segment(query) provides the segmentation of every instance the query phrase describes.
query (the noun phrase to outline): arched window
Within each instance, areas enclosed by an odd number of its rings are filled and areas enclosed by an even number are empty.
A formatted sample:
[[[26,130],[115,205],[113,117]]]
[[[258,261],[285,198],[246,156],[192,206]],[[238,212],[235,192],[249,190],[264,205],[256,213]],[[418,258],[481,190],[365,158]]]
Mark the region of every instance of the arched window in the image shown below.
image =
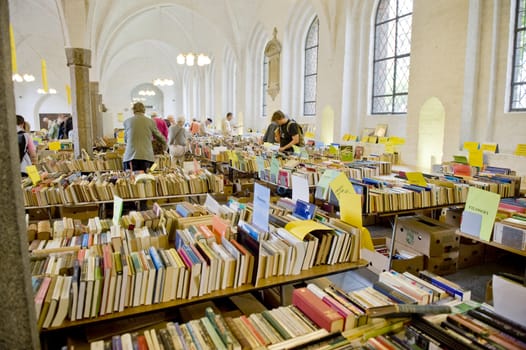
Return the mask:
[[[317,77],[318,49],[319,44],[318,41],[319,21],[317,16],[311,24],[308,31],[305,42],[305,58],[304,81],[304,116],[315,116],[316,114]]]
[[[376,13],[374,43],[374,47],[371,114],[401,114],[407,112],[408,89],[411,45],[412,12],[413,0],[380,0]]]
[[[262,91],[261,116],[266,118],[267,114],[267,100],[266,100],[268,84],[268,58],[263,52],[263,61],[262,82]]]
[[[526,0],[517,0],[516,2],[514,40],[513,64],[512,71],[511,87],[510,110],[515,111],[526,111]]]

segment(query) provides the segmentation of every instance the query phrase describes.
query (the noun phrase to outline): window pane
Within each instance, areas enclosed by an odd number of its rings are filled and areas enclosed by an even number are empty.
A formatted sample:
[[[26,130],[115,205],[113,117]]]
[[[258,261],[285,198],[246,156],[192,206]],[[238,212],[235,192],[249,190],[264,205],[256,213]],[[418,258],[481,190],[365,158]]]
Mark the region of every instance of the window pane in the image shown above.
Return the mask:
[[[407,110],[407,95],[397,95],[394,100],[394,113],[405,113]]]
[[[305,77],[305,83],[304,100],[305,102],[309,102],[316,101],[316,75],[312,75],[314,76],[309,76]]]
[[[394,60],[390,59],[391,60],[381,61],[376,63],[374,71],[374,96],[393,94],[394,71]]]
[[[380,0],[377,10],[376,17],[374,43],[373,86],[371,106],[373,114],[405,113],[407,109],[407,97],[409,78],[413,0]]]
[[[398,0],[398,16],[404,16],[402,15],[410,14],[412,11],[413,5],[413,1],[411,0]]]
[[[316,47],[306,50],[305,55],[305,75],[309,75],[316,74],[317,72],[317,55],[318,51]]]
[[[386,97],[377,97],[373,98],[373,102],[372,106],[373,108],[373,113],[380,114],[391,113],[392,109],[392,99],[391,95]]]
[[[316,113],[316,103],[314,102],[309,102],[304,104],[304,115],[309,116],[314,116]]]
[[[515,109],[525,109],[526,107],[526,87],[525,83],[520,85],[516,85],[513,90],[512,103],[512,108]]]
[[[409,67],[410,61],[409,57],[404,57],[396,60],[396,78],[395,93],[408,93],[409,71]]]
[[[315,19],[311,25],[308,32],[306,42],[306,48],[310,48],[318,45],[318,30],[319,24],[318,19]]]
[[[407,17],[400,18],[398,22],[397,39],[396,46],[397,44],[397,55],[402,55],[410,53],[411,45],[411,30],[412,16],[405,16]]]
[[[387,57],[393,57],[395,52],[396,34],[396,21],[391,21],[376,27],[377,33],[377,42],[375,45],[375,59],[379,59]]]
[[[518,12],[517,27],[518,29],[526,27],[526,10],[524,7],[524,3],[523,3],[520,5],[521,7]]]
[[[517,0],[516,5],[515,32],[514,30],[515,37],[513,63],[513,69],[511,85],[510,108],[512,110],[521,110],[526,109],[526,30],[524,29],[526,26],[526,0]]]
[[[378,7],[376,23],[381,23],[390,19],[394,18],[396,15],[396,0],[381,0]]]

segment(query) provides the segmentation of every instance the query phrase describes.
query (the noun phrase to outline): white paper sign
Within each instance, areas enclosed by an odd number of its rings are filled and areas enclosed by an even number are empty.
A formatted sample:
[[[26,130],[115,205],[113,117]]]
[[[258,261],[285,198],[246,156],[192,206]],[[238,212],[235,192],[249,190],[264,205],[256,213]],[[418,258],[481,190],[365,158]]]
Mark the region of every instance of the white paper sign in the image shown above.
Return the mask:
[[[292,184],[292,200],[295,201],[299,199],[300,199],[306,202],[309,202],[309,189],[308,180],[303,176],[292,174],[291,178]]]

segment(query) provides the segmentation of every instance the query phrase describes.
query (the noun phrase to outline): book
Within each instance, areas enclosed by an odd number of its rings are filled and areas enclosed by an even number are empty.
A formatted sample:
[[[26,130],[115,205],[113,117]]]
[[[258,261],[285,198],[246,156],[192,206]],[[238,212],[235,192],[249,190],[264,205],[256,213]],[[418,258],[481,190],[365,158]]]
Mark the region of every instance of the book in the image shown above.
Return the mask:
[[[342,331],[344,327],[344,318],[321,300],[316,295],[306,288],[298,288],[293,291],[292,300],[293,304],[297,307],[316,323],[319,326],[324,328],[330,332]]]
[[[72,276],[65,276],[64,275],[60,294],[60,298],[56,313],[56,314],[51,325],[53,327],[57,327],[63,323],[67,315],[69,307],[70,301],[70,291]]]
[[[425,270],[419,272],[419,277],[442,289],[452,296],[461,300],[471,300],[471,291],[463,288],[457,284],[450,281],[431,272]]]
[[[381,306],[371,307],[366,310],[366,314],[370,317],[383,317],[390,316],[401,317],[405,316],[409,314],[446,314],[452,312],[452,308],[448,305],[428,305],[406,304],[395,304],[391,305],[387,305]]]
[[[56,276],[56,280],[52,290],[51,291],[51,287],[47,294],[52,296],[48,299],[46,295],[46,301],[49,300],[49,305],[47,311],[46,316],[42,324],[42,328],[48,328],[51,324],[55,316],[58,305],[59,300],[62,293],[62,287],[64,280],[64,276]]]

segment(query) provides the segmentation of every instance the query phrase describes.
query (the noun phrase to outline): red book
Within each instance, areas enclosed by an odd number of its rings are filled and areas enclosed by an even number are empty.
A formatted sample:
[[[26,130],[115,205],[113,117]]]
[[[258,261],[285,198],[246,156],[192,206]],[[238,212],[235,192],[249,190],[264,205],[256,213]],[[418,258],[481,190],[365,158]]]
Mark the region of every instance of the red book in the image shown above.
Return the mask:
[[[252,324],[248,318],[244,315],[240,316],[241,321],[245,324],[250,331],[257,339],[259,343],[265,346],[269,344]]]
[[[319,298],[316,295],[306,288],[300,288],[293,291],[292,299],[292,303],[304,313],[319,326],[325,329],[329,332],[333,332],[342,331],[344,326],[344,318],[337,312]]]
[[[512,203],[500,202],[498,207],[499,207],[500,210],[502,208],[511,210],[515,211],[519,213],[526,213],[526,207],[519,205],[514,204]]]
[[[137,336],[137,345],[139,350],[148,350],[148,346],[146,341],[146,337],[142,334]]]

